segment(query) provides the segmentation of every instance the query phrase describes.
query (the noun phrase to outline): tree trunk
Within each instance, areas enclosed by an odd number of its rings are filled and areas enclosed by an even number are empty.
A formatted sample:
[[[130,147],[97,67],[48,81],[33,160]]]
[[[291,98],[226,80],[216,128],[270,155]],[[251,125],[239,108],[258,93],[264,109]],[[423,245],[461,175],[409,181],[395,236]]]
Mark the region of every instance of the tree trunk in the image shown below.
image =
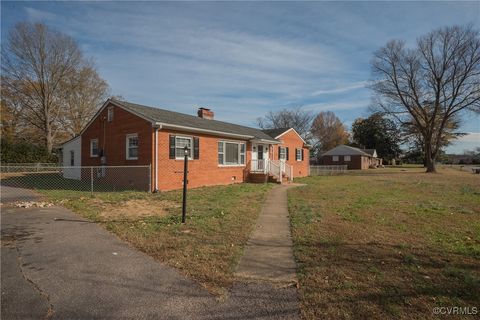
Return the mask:
[[[431,144],[427,142],[425,145],[425,155],[426,169],[426,173],[436,173],[435,158],[436,157],[432,157],[432,149]]]
[[[45,146],[48,152],[48,153],[52,153],[53,145],[53,139],[52,130],[50,125],[47,125],[44,133],[45,135]]]
[[[47,136],[49,137],[46,137],[46,141],[45,145],[48,152],[48,153],[52,153],[53,145],[53,138],[52,140],[51,136]]]
[[[426,173],[434,173],[438,172],[436,170],[435,159],[431,159],[433,158],[430,156],[428,156],[427,159]]]

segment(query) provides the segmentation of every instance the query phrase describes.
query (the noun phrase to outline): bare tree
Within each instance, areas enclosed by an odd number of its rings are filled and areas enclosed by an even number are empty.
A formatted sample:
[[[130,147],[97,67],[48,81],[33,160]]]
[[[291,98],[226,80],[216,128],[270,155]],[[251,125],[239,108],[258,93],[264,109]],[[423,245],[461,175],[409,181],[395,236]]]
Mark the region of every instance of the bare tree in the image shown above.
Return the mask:
[[[44,145],[50,153],[56,137],[61,127],[59,120],[62,116],[65,105],[65,84],[71,82],[79,73],[85,65],[85,61],[75,41],[70,37],[52,29],[43,24],[19,23],[10,32],[7,43],[2,47],[2,87],[6,88],[14,94],[22,106],[22,115],[29,124],[39,129],[43,134]]]
[[[317,115],[313,121],[311,128],[312,137],[315,142],[314,149],[317,155],[320,156],[322,152],[327,151],[337,146],[348,142],[348,134],[343,124],[340,120],[334,113],[330,111],[321,112]]]
[[[286,108],[275,112],[271,111],[267,113],[264,117],[257,118],[257,125],[262,129],[294,128],[302,137],[306,141],[310,139],[310,129],[313,117],[312,113],[303,109],[300,107],[296,107],[288,109]]]
[[[65,131],[72,137],[77,136],[94,115],[108,97],[109,88],[107,82],[100,77],[91,63],[74,72],[72,76],[62,81],[62,91],[64,102],[64,107],[60,115],[59,120],[62,124]]]
[[[1,78],[2,84],[1,97],[0,101],[1,113],[1,126],[2,140],[5,139],[9,141],[13,141],[17,139],[17,134],[20,130],[18,129],[23,126],[23,122],[21,117],[23,109],[21,104],[18,98],[10,88],[3,85],[5,81],[3,75]]]
[[[454,26],[437,29],[418,39],[415,48],[407,49],[402,41],[390,41],[387,45],[376,52],[372,61],[373,74],[375,78],[372,87],[377,96],[378,105],[383,111],[392,116],[402,123],[412,122],[422,137],[424,145],[427,172],[436,172],[435,161],[446,136],[445,131],[452,119],[462,111],[471,110],[475,112],[480,112],[480,45],[479,32],[470,26]]]

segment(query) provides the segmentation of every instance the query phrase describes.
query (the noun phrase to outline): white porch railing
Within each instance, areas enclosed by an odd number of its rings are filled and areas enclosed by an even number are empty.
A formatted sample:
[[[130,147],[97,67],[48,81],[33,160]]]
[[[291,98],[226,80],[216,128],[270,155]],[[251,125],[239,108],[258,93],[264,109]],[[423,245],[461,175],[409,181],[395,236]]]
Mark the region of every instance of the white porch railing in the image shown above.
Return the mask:
[[[268,173],[274,177],[281,183],[282,181],[282,174],[281,167],[278,162],[273,161],[269,161],[269,169]]]
[[[269,168],[268,169],[269,162],[268,164],[268,160],[251,160],[251,167],[250,171],[256,173],[267,173]]]
[[[287,165],[289,164],[284,163],[284,171],[286,176],[289,181],[293,181],[293,166],[291,165]]]
[[[274,160],[263,159],[265,160],[251,160],[251,167],[250,171],[253,173],[258,173],[269,174],[273,176],[281,182],[285,178],[290,181],[294,180],[293,179],[293,167],[284,161]]]

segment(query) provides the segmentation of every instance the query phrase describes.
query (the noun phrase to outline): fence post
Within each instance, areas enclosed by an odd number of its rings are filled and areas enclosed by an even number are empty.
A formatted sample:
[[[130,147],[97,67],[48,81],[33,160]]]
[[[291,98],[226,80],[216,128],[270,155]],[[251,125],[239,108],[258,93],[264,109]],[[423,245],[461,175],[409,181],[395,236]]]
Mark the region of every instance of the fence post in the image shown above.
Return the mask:
[[[93,197],[94,186],[93,181],[93,167],[90,167],[90,171],[91,187],[91,197]]]
[[[149,187],[148,192],[151,193],[152,191],[152,178],[151,171],[152,167],[151,162],[148,167],[148,182],[149,180],[148,189]]]

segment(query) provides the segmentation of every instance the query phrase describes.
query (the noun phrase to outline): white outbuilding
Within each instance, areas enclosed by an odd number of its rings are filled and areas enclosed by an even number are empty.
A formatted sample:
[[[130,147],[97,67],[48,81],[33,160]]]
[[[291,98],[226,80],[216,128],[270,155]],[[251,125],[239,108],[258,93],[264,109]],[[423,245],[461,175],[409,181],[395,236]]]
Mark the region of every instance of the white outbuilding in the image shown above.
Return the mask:
[[[64,168],[63,175],[64,178],[72,179],[81,180],[81,136],[78,136],[66,142],[62,145],[63,165]]]

